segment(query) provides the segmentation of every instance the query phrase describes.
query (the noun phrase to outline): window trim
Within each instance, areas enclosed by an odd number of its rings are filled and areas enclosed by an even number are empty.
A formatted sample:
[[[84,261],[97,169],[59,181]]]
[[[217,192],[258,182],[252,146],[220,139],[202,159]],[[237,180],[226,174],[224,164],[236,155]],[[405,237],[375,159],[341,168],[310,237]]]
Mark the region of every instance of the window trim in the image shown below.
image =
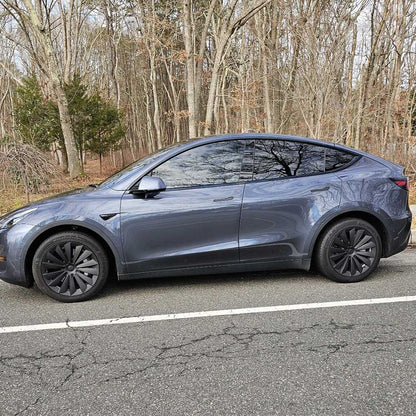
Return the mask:
[[[227,183],[219,184],[195,185],[193,185],[188,187],[184,187],[168,188],[168,186],[164,192],[164,193],[168,192],[190,190],[201,189],[218,187],[235,186],[239,185],[240,186],[246,184],[250,182],[244,181],[245,182],[240,181],[240,182]]]

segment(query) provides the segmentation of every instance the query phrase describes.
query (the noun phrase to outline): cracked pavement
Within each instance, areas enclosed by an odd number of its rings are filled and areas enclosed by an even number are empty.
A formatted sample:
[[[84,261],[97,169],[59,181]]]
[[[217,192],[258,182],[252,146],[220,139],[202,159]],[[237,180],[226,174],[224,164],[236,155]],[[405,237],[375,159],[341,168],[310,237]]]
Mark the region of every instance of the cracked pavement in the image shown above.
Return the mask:
[[[115,415],[331,415],[335,414],[362,415],[407,415],[414,414],[416,378],[416,328],[414,321],[416,302],[291,311],[237,316],[227,316],[99,327],[77,328],[0,335],[0,415]],[[178,312],[408,295],[416,295],[416,250],[408,250],[401,254],[382,261],[379,271],[369,279],[359,284],[343,285],[330,282],[318,275],[301,272],[264,273],[111,283],[100,298],[80,304],[59,304],[43,296],[35,289],[30,291],[0,283],[0,318],[2,326],[108,318]]]

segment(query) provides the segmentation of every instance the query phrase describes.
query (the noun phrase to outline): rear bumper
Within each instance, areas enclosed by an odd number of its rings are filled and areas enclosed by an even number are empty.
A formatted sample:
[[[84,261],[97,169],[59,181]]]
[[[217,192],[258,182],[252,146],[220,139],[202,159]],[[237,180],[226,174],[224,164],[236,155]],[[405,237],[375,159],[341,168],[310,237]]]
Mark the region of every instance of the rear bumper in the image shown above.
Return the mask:
[[[404,250],[408,245],[411,233],[411,228],[412,216],[409,210],[409,214],[406,218],[398,220],[394,220],[392,223],[392,231],[390,238],[387,238],[386,244],[383,257],[388,257],[398,253]]]

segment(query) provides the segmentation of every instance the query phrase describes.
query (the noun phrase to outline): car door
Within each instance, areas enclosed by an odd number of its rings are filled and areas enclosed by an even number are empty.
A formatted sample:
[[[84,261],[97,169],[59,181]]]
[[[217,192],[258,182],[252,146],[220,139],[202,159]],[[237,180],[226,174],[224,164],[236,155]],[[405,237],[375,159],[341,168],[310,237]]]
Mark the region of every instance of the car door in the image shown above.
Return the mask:
[[[244,185],[241,168],[244,155],[244,141],[238,140],[210,143],[187,150],[156,167],[149,175],[161,178],[166,183],[166,190],[154,197],[146,199],[127,193],[123,196],[121,206],[121,230],[124,255],[129,274],[160,270],[238,263],[238,235],[240,214]]]
[[[279,140],[256,140],[254,148],[254,157],[253,180],[246,185],[242,207],[239,242],[241,262],[268,261],[291,261],[300,259],[307,255],[309,249],[308,242],[315,225],[326,213],[340,205],[341,182],[335,173],[325,173],[325,147],[298,142]]]

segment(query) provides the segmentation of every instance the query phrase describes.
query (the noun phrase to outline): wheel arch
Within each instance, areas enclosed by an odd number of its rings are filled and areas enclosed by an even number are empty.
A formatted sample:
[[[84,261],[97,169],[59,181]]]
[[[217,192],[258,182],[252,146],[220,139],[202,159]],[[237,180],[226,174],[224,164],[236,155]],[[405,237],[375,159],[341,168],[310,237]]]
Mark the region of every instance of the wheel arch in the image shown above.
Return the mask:
[[[344,218],[355,218],[364,220],[371,224],[378,232],[380,236],[382,243],[382,258],[385,253],[388,246],[388,234],[387,229],[385,225],[380,218],[373,214],[365,211],[355,210],[357,211],[349,211],[343,212],[333,217],[323,224],[320,228],[316,233],[314,237],[311,245],[312,249],[310,254],[312,263],[314,261],[314,257],[320,240],[327,230],[336,222]]]
[[[109,272],[110,276],[119,276],[121,268],[119,261],[120,260],[117,252],[110,242],[99,233],[91,228],[76,224],[60,224],[44,230],[33,239],[26,251],[24,266],[24,272],[30,284],[33,285],[34,280],[32,272],[32,265],[34,254],[41,243],[47,238],[60,232],[69,231],[77,231],[87,235],[97,240],[103,247],[107,255],[109,262]]]

